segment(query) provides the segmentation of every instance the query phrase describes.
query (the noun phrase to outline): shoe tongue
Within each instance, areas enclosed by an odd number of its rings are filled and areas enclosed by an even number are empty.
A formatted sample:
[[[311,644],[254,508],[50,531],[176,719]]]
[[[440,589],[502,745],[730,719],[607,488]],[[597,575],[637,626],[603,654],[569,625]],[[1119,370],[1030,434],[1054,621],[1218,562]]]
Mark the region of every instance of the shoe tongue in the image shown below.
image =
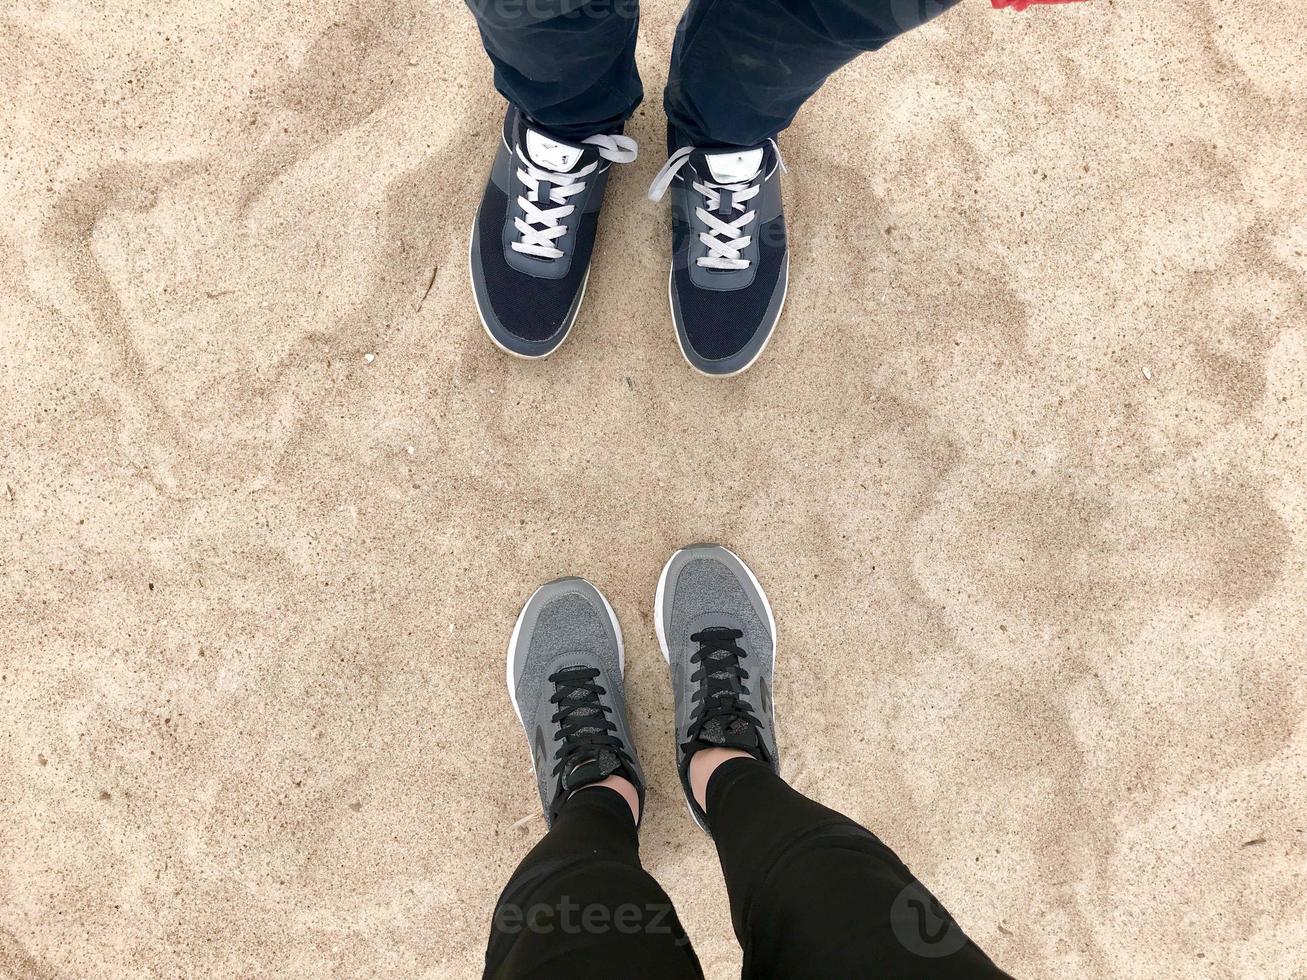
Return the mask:
[[[525,125],[524,138],[522,142],[523,151],[534,164],[543,169],[557,173],[571,173],[580,166],[586,154],[586,147],[553,138]]]
[[[574,789],[601,780],[621,767],[621,762],[615,752],[608,748],[597,748],[593,756],[578,756],[573,763],[563,774],[563,784],[568,789]],[[577,725],[576,734],[581,735],[603,734],[606,730],[603,710],[592,702],[592,697],[585,690],[573,690],[559,702],[560,708],[572,708],[569,718]],[[601,724],[594,726],[585,726],[585,718],[593,717]]]
[[[739,718],[730,720],[728,724],[724,724],[724,719],[712,719],[703,726],[699,734],[699,740],[710,745],[719,747],[736,748],[756,754],[759,747],[758,735],[755,726],[744,720]]]
[[[580,689],[573,689],[559,702],[560,708],[571,708],[570,719],[579,726],[577,730],[578,734],[593,734],[603,731],[603,721],[604,715],[601,707],[594,703],[593,696],[587,691]],[[595,717],[601,724],[593,727],[584,727],[584,718]]]
[[[721,184],[747,183],[757,176],[762,166],[764,153],[762,148],[747,150],[736,150],[704,153],[704,162],[714,181]]]
[[[743,717],[731,718],[712,718],[704,724],[699,733],[700,740],[715,746],[737,748],[756,753],[759,744],[756,727]],[[718,661],[726,660],[724,656],[710,654],[703,661],[710,684],[710,691],[731,690],[739,698],[743,693],[739,679],[732,671],[722,669]]]
[[[610,749],[602,748],[591,758],[581,758],[563,773],[563,785],[566,790],[573,790],[599,781],[623,768],[622,764],[616,753]]]

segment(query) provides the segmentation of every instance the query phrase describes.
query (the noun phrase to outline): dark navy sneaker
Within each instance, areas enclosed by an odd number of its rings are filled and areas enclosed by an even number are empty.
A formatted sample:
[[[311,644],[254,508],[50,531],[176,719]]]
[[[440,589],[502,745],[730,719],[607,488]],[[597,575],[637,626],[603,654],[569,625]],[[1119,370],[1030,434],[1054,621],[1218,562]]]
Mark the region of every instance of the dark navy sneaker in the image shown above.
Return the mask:
[[[635,141],[619,134],[596,135],[578,143],[553,137],[510,104],[503,125],[502,138],[472,230],[469,261],[474,297],[481,320],[492,341],[507,353],[526,358],[546,358],[563,343],[576,318],[587,282],[598,219],[611,164],[634,161],[637,153]]]
[[[642,812],[645,795],[645,781],[635,753],[627,719],[623,679],[624,653],[620,628],[610,604],[594,586],[580,578],[562,578],[540,587],[528,600],[514,627],[507,653],[507,684],[513,707],[526,732],[542,806],[550,826],[570,792],[615,774],[625,777],[637,788]]]
[[[692,367],[710,376],[727,376],[743,372],[762,354],[780,316],[787,288],[788,254],[779,177],[784,168],[774,139],[752,148],[687,146],[669,126],[669,159],[650,187],[649,196],[655,201],[671,190],[673,238],[669,291],[672,314],[681,350]]]
[[[714,747],[742,749],[779,772],[772,699],[776,628],[771,608],[756,577],[734,553],[719,545],[704,544],[687,547],[675,553],[664,568],[656,591],[654,619],[659,644],[670,668],[674,700],[677,761],[687,805],[700,828],[708,830],[706,816],[694,799],[689,782],[689,761],[697,750]]]

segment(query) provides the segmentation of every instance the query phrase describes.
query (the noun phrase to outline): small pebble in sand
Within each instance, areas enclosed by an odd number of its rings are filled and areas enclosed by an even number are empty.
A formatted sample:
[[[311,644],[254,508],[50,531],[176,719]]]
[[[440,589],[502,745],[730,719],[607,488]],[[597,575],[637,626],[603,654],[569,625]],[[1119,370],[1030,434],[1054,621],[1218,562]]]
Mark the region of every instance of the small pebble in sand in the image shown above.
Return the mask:
[[[1152,373],[1150,368],[1145,365],[1142,369],[1142,374],[1146,380],[1151,381],[1152,379]]]
[[[409,444],[406,448],[407,453],[412,457],[415,453],[415,447]]]
[[[364,354],[363,359],[365,364],[372,364],[376,357],[375,353],[368,352]]]

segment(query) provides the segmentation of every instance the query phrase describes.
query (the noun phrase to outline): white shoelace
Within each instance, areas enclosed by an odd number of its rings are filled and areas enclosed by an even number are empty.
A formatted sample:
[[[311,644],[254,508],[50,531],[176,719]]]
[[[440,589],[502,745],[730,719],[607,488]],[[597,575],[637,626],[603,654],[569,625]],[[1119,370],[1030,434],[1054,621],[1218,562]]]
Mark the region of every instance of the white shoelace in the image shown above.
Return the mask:
[[[704,180],[692,182],[692,187],[703,196],[706,206],[696,208],[696,215],[710,230],[699,234],[699,238],[708,249],[709,254],[698,258],[697,263],[700,267],[722,270],[748,269],[751,261],[742,257],[742,251],[752,243],[752,236],[744,233],[757,216],[754,210],[745,210],[745,203],[757,196],[762,185],[752,186],[748,183],[720,183]],[[687,146],[679,149],[671,155],[650,186],[648,197],[654,201],[661,200],[686,161],[696,151],[695,147]],[[717,215],[723,192],[731,192],[731,211],[740,210],[740,214],[728,222]],[[772,145],[782,172],[787,171],[774,140]]]
[[[568,204],[568,199],[586,188],[585,178],[598,169],[599,160],[573,173],[561,173],[541,168],[532,163],[519,145],[514,152],[520,165],[516,175],[528,189],[528,195],[516,198],[526,216],[513,219],[521,239],[509,243],[515,251],[547,259],[557,259],[566,254],[555,245],[568,231],[561,222],[575,211],[575,205]],[[600,157],[612,163],[628,163],[636,160],[638,149],[635,139],[621,135],[600,134],[581,141],[596,146]],[[541,201],[541,185],[548,187],[545,201]],[[556,206],[540,207],[542,203]]]

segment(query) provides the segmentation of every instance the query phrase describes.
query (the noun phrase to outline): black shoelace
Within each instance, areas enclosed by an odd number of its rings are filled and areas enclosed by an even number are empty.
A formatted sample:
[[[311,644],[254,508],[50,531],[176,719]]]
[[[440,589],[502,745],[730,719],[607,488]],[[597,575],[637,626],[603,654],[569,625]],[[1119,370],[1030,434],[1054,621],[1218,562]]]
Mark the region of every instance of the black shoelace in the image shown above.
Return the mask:
[[[564,743],[554,752],[558,761],[553,771],[555,776],[569,772],[574,765],[598,759],[604,751],[613,753],[619,761],[630,762],[623,744],[615,734],[617,726],[607,716],[612,710],[598,699],[607,691],[595,682],[600,673],[598,669],[577,666],[558,670],[548,678],[557,688],[549,701],[560,706],[551,720],[560,726],[553,739]]]
[[[691,635],[691,641],[700,644],[699,648],[690,658],[691,663],[700,665],[689,679],[698,685],[691,699],[700,702],[694,712],[688,732],[688,742],[683,746],[687,751],[707,745],[714,745],[756,749],[761,743],[758,734],[759,723],[747,698],[749,690],[745,683],[750,674],[740,665],[745,653],[736,642],[743,637],[742,631],[714,626]]]

